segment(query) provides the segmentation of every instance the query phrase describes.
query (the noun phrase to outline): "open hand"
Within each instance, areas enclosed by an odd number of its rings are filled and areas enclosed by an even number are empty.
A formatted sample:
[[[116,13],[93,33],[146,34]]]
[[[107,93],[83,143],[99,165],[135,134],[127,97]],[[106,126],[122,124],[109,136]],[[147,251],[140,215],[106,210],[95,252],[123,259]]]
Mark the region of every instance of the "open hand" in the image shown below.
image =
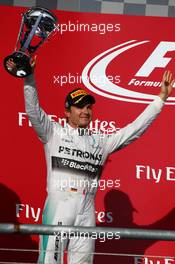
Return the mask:
[[[163,101],[167,101],[166,100],[170,95],[172,91],[173,87],[173,85],[175,81],[174,78],[172,81],[172,73],[169,71],[165,71],[163,75],[161,88],[159,96]]]

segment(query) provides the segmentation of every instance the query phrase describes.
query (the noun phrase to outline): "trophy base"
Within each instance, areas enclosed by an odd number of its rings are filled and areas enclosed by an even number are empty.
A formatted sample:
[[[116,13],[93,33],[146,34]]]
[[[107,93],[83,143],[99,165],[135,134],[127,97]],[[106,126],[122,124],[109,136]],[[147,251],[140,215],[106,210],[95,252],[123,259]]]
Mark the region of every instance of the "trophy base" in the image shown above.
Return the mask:
[[[4,66],[8,73],[9,73],[15,77],[20,78],[24,78],[31,74],[32,72],[32,68],[30,62],[30,60],[31,58],[23,52],[19,51],[18,52],[14,52],[14,53],[6,57],[5,56],[4,62]],[[7,62],[10,60],[12,60],[14,64],[14,67],[9,67],[7,64]]]

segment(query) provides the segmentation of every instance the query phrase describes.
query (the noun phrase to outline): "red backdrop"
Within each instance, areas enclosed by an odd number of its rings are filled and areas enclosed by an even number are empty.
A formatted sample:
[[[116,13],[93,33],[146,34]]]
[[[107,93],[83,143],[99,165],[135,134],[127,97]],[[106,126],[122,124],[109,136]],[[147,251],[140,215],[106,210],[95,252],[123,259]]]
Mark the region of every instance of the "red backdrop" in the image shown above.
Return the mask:
[[[54,11],[60,21],[62,31],[58,32],[50,41],[42,46],[37,52],[36,77],[41,106],[56,120],[64,116],[64,97],[69,91],[78,86],[91,90],[97,101],[94,111],[94,121],[93,126],[103,129],[112,127],[121,128],[136,118],[159,91],[159,87],[164,69],[170,69],[174,74],[175,52],[174,18],[142,17]],[[126,148],[110,156],[103,173],[101,184],[96,198],[97,224],[107,226],[116,226],[169,229],[174,229],[175,214],[174,207],[175,163],[174,153],[175,143],[174,107],[175,97],[174,92],[158,118],[141,138]],[[12,77],[3,69],[3,58],[13,52],[17,37],[21,19],[21,14],[27,9],[14,7],[0,6],[1,39],[1,62],[0,66],[1,92],[1,181],[0,192],[2,193],[1,222],[41,223],[41,214],[46,194],[46,169],[43,149],[33,130],[29,125],[24,106],[23,93],[23,80]],[[124,241],[97,242],[97,250],[105,252],[112,251],[123,253],[134,253],[142,255],[175,255],[175,242],[146,241]],[[100,87],[99,81],[92,78],[98,73],[97,78],[105,73],[111,80],[110,86],[112,90],[108,91],[106,85]],[[33,235],[33,241],[23,243],[35,248],[38,238]],[[83,83],[81,76],[86,70],[90,79]],[[95,263],[106,263],[105,257],[96,257]],[[120,259],[120,263],[132,263],[125,258]],[[19,214],[15,208],[21,207]],[[87,64],[94,59],[92,65]],[[115,259],[110,260],[115,264]],[[81,24],[87,24],[86,28]],[[105,59],[109,61],[105,65]],[[125,88],[124,93],[121,88]],[[138,92],[137,96],[134,92]]]

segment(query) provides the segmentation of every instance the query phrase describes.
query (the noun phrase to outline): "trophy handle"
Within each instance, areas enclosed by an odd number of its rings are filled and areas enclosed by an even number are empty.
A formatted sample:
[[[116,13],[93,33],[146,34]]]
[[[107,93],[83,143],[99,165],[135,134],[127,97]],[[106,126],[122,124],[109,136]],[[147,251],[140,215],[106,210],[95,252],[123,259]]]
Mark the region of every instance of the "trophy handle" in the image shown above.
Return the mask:
[[[20,51],[25,52],[26,49],[28,49],[30,43],[33,37],[38,26],[40,22],[42,17],[42,12],[38,17],[35,24],[29,34],[25,42],[21,48],[20,47]]]
[[[26,77],[32,73],[32,68],[30,62],[30,60],[31,58],[23,52],[19,51],[18,52],[14,52],[14,53],[6,57],[5,56],[4,62],[4,66],[8,73],[9,73],[14,76],[19,78],[23,78]],[[10,59],[12,59],[14,63],[15,66],[13,68],[8,66],[7,63]]]

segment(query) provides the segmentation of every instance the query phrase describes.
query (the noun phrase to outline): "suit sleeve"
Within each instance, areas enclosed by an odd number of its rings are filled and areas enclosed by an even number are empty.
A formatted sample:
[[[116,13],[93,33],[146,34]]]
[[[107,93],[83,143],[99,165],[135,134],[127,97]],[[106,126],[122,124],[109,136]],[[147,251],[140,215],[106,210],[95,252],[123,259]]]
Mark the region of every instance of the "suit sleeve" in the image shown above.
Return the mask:
[[[160,112],[164,104],[164,102],[159,98],[161,97],[157,97],[150,105],[146,107],[146,108],[133,122],[129,124],[125,127],[121,129],[117,132],[109,136],[108,141],[109,153],[111,153],[120,149],[121,149],[140,137],[151,124],[156,118]]]
[[[53,125],[51,121],[48,116],[40,106],[39,103],[37,91],[36,89],[34,75],[32,74],[26,78],[24,82],[24,92],[25,106],[26,112],[32,124],[32,125],[36,132],[40,140],[45,144],[48,142],[53,132]]]

